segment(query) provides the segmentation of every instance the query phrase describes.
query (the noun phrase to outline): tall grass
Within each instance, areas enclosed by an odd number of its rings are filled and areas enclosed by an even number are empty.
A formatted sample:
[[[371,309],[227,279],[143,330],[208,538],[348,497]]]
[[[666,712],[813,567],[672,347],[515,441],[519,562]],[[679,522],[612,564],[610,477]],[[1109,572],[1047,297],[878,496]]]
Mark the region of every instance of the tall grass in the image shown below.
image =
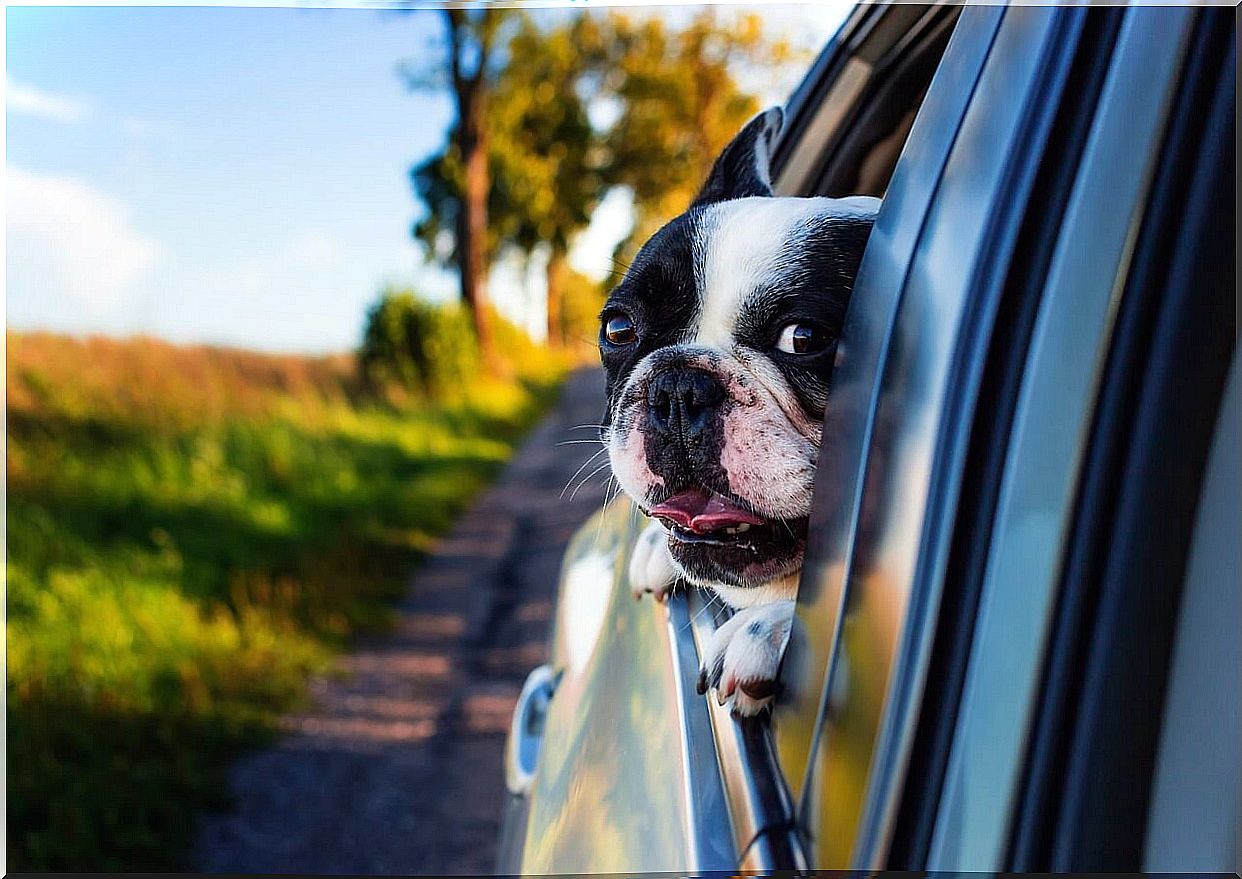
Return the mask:
[[[309,675],[325,669],[353,633],[386,625],[411,564],[506,460],[520,435],[552,399],[564,364],[531,348],[513,378],[474,383],[434,402],[412,400],[399,408],[369,404],[359,395],[352,358],[280,357],[143,340],[81,340],[7,334],[7,492],[8,797],[10,870],[125,870],[182,868],[196,813],[223,804],[223,768],[241,749],[269,740],[279,715],[301,703]]]

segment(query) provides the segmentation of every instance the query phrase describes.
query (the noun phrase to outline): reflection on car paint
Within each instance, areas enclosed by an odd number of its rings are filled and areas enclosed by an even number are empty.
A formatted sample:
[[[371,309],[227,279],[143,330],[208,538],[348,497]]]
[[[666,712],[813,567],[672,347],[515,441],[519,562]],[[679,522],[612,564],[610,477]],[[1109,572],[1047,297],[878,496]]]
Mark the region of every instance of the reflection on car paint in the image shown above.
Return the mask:
[[[580,529],[566,555],[568,590],[582,595],[558,604],[553,647],[553,666],[565,670],[548,712],[539,769],[532,787],[523,868],[532,873],[679,871],[694,869],[687,856],[693,851],[676,690],[664,607],[652,601],[635,602],[622,578],[638,520],[627,499],[616,501]],[[572,630],[598,624],[598,636],[592,640]],[[593,609],[588,592],[593,586],[601,603]]]

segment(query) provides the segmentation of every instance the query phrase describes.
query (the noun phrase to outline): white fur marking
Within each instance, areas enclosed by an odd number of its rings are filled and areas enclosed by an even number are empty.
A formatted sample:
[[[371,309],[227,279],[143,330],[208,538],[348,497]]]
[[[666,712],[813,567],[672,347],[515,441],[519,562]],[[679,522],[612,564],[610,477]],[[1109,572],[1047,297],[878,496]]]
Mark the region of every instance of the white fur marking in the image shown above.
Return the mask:
[[[736,346],[733,337],[737,318],[747,298],[778,275],[787,247],[794,238],[793,231],[813,218],[823,215],[842,217],[868,214],[866,200],[860,199],[750,197],[721,202],[708,207],[704,215],[696,248],[700,256],[701,305],[697,323],[689,337],[696,343],[730,351]]]

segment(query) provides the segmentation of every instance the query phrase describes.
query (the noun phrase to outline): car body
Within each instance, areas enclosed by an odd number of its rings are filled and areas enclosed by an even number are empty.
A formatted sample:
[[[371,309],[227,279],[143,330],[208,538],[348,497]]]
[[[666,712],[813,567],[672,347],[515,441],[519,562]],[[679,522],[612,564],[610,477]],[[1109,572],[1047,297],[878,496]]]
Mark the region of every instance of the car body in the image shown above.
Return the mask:
[[[499,871],[536,874],[801,868],[935,870],[1237,870],[1240,728],[1238,436],[1242,392],[1234,314],[1234,16],[1228,9],[931,6],[859,6],[792,96],[774,160],[779,195],[884,195],[852,298],[833,379],[794,631],[782,668],[782,693],[769,716],[743,721],[695,690],[699,651],[727,611],[695,591],[662,604],[633,601],[624,572],[643,517],[622,498],[584,525],[567,550],[547,664],[533,673],[518,703],[506,757],[509,787]]]

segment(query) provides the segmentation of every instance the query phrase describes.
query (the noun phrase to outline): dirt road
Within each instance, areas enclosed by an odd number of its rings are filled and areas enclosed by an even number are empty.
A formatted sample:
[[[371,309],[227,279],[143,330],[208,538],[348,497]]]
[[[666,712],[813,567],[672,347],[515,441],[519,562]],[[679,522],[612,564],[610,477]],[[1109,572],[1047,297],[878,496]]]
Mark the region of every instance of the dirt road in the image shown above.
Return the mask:
[[[602,377],[597,369],[572,375],[557,406],[530,436],[494,486],[482,496],[414,575],[395,633],[362,644],[342,662],[345,677],[314,682],[315,709],[286,719],[288,734],[276,747],[244,758],[231,773],[235,811],[205,819],[193,854],[194,866],[204,872],[279,872],[375,874],[475,874],[492,872],[503,792],[502,747],[515,699],[527,672],[543,660],[561,554],[573,531],[603,502],[603,475],[590,479],[572,499],[560,489],[598,448],[595,444],[556,445],[564,440],[593,438],[596,432],[569,428],[597,422],[603,410]]]

